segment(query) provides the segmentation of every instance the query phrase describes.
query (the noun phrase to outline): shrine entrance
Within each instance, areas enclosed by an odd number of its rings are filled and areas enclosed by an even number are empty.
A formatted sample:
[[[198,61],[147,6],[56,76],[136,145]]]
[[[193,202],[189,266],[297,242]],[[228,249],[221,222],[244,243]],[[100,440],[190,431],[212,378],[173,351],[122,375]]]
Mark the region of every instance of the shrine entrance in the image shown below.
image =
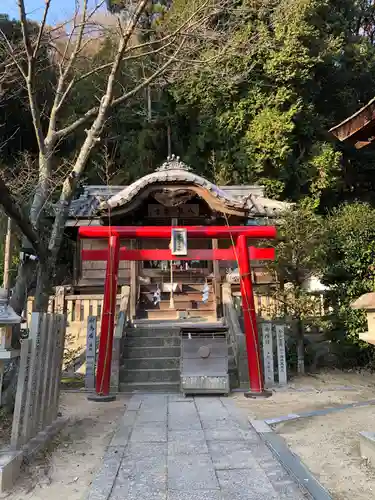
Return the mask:
[[[100,239],[108,239],[108,250],[82,250],[82,261],[107,261],[98,359],[96,383],[96,394],[105,398],[109,397],[110,375],[119,266],[120,260],[137,261],[172,261],[176,259],[182,262],[201,261],[218,261],[222,260],[237,261],[239,270],[248,364],[250,387],[249,397],[265,394],[260,354],[259,342],[252,283],[250,260],[273,260],[275,251],[271,248],[248,247],[248,239],[257,240],[272,239],[276,238],[276,228],[272,226],[219,226],[173,227],[169,226],[129,227],[114,226],[90,227],[80,227],[79,234],[81,238]],[[169,249],[130,249],[120,246],[120,238],[157,239],[159,238],[170,242]],[[234,244],[228,249],[188,249],[187,242],[190,238],[197,239],[229,238]]]

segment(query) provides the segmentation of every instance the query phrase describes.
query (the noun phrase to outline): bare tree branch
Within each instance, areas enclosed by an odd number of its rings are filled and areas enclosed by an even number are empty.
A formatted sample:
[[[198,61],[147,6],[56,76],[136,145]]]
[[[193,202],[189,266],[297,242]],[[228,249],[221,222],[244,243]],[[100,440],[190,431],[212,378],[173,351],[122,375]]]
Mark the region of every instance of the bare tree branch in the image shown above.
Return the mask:
[[[38,34],[33,53],[33,58],[36,59],[41,43],[43,37],[46,24],[47,18],[49,11],[50,10],[51,0],[45,0],[45,6],[41,23],[40,24],[39,30]]]

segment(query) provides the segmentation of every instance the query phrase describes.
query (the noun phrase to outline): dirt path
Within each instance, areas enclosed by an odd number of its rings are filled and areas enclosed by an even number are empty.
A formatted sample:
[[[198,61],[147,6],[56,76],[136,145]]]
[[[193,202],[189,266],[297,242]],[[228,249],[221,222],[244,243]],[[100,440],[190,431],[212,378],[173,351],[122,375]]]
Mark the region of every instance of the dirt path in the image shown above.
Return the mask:
[[[240,393],[234,395],[238,405],[245,409],[251,418],[265,419],[299,412],[316,410],[350,403],[375,399],[375,374],[367,373],[343,372],[334,370],[334,371],[325,372],[312,376],[299,377],[291,381],[286,388],[279,389],[268,399],[251,400],[247,399]]]
[[[335,500],[368,500],[375,497],[375,469],[368,466],[365,460],[361,458],[359,450],[359,442],[358,433],[362,430],[374,431],[375,413],[375,407],[367,407],[348,410],[335,414],[292,422],[280,425],[276,427],[277,432],[283,436],[291,448],[320,480],[323,485],[330,491]]]
[[[122,397],[111,403],[99,403],[89,402],[83,393],[66,393],[61,395],[61,411],[63,415],[70,417],[71,421],[51,446],[49,450],[33,462],[30,466],[25,468],[15,488],[9,493],[0,495],[1,499],[5,498],[13,500],[81,500],[92,480],[95,472],[100,465],[104,452],[120,416],[125,410],[126,398]]]
[[[368,500],[375,497],[375,469],[368,466],[365,460],[360,457],[358,432],[363,431],[375,431],[375,406],[343,410],[335,414],[292,421],[278,425],[275,430],[284,437],[291,448],[319,479],[330,492],[335,500]],[[350,403],[375,399],[375,374],[366,373],[345,373],[338,371],[331,371],[312,377],[303,377],[293,380],[287,388],[275,392],[271,399],[263,400],[246,400],[241,393],[234,396],[239,406],[245,409],[250,417],[260,419],[269,418],[341,405]]]

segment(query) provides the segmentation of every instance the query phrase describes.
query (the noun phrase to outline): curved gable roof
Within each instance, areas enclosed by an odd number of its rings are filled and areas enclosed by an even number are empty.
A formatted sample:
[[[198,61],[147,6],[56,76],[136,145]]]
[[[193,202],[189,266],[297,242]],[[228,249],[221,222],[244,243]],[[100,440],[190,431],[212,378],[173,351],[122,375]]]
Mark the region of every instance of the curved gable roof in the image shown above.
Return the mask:
[[[116,186],[85,186],[84,191],[79,198],[72,202],[69,213],[69,220],[75,219],[75,226],[78,220],[91,220],[106,216],[110,210],[112,214],[128,213],[136,208],[150,195],[165,191],[170,192],[189,191],[196,194],[205,200],[211,208],[219,212],[238,215],[246,218],[263,217],[275,218],[279,216],[281,212],[289,208],[291,204],[267,198],[263,195],[264,187],[257,185],[226,186],[220,187],[195,173],[176,157],[172,156],[156,171],[143,177],[126,187]]]
[[[171,186],[188,187],[205,198],[209,205],[216,205],[215,208],[221,208],[223,212],[246,212],[246,205],[243,200],[239,200],[232,197],[210,181],[200,176],[195,174],[184,164],[177,158],[172,157],[156,171],[139,179],[116,194],[101,204],[100,208],[104,211],[111,210],[115,210],[119,208],[125,209],[136,199],[138,203],[151,192],[163,187]]]

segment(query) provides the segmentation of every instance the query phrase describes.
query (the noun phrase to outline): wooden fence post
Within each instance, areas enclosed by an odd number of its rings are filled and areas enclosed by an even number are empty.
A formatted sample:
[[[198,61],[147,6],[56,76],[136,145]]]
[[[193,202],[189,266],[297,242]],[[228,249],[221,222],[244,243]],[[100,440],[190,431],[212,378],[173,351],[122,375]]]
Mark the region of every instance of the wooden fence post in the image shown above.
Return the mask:
[[[56,345],[54,359],[54,369],[53,374],[54,378],[52,381],[52,386],[50,402],[51,410],[50,421],[54,420],[57,418],[59,406],[61,377],[63,364],[64,346],[65,342],[66,322],[66,314],[57,314],[56,317],[56,336],[55,334],[56,341]]]
[[[20,364],[18,377],[14,411],[13,416],[11,439],[11,447],[14,449],[19,449],[22,444],[24,444],[23,428],[26,409],[27,392],[29,377],[30,362],[32,346],[32,339],[23,339],[21,345]]]
[[[37,376],[37,389],[35,411],[34,415],[36,420],[36,431],[39,431],[43,429],[43,420],[41,417],[45,403],[44,394],[45,396],[44,387],[45,382],[44,373],[44,369],[47,353],[48,355],[47,346],[47,339],[49,324],[50,315],[46,314],[43,314],[41,323],[40,346],[39,345],[40,353],[40,361],[39,368]]]
[[[40,352],[40,346],[41,326],[43,318],[43,313],[33,313],[31,322],[31,326],[29,334],[29,338],[31,341],[31,354],[27,392],[26,406],[23,429],[23,440],[26,442],[35,436],[37,424],[35,421],[35,416],[37,393],[37,387],[41,363]]]
[[[48,396],[50,391],[50,387],[52,382],[52,366],[53,360],[51,354],[53,352],[54,346],[56,340],[54,336],[54,315],[48,315],[47,321],[46,338],[46,354],[44,362],[43,370],[43,398],[44,402],[41,414],[42,427],[46,427],[48,420],[48,414],[49,410],[48,405]]]
[[[43,431],[57,418],[65,331],[65,315],[57,314],[33,313],[30,330],[29,338],[21,341],[21,354],[11,438],[11,448],[19,449],[37,435],[39,431]]]

